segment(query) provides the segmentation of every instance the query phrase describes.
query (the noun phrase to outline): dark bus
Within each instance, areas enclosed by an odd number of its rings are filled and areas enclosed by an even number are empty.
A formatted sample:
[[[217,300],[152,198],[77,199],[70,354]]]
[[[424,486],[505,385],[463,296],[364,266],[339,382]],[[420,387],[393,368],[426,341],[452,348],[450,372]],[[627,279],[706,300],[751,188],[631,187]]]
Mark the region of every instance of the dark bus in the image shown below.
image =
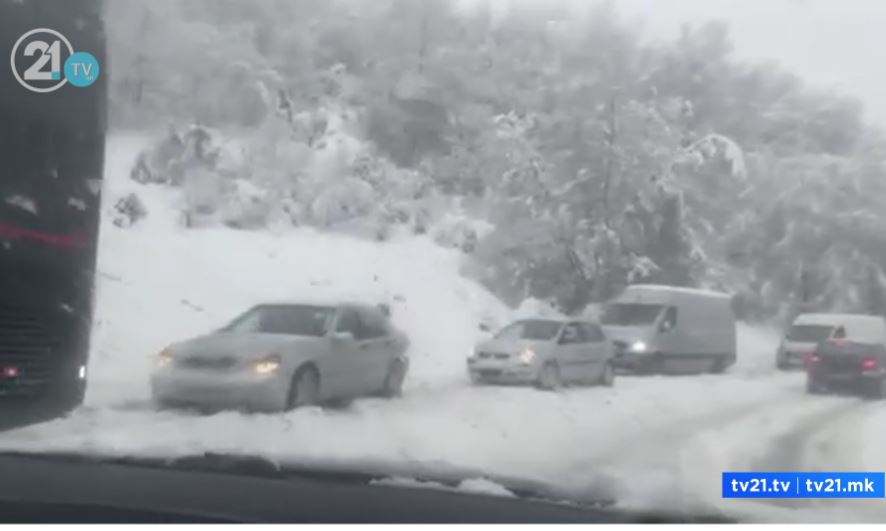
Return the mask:
[[[0,127],[0,422],[18,409],[63,413],[81,404],[85,391],[92,319],[105,144],[108,77],[101,0],[0,0]],[[22,85],[8,59],[22,36],[37,28],[49,28],[65,36],[75,52],[84,51],[96,56],[102,69],[96,82],[88,87],[63,86],[51,92],[35,92]],[[33,62],[41,54],[18,45],[19,59],[26,55]],[[59,77],[54,72],[47,86]]]

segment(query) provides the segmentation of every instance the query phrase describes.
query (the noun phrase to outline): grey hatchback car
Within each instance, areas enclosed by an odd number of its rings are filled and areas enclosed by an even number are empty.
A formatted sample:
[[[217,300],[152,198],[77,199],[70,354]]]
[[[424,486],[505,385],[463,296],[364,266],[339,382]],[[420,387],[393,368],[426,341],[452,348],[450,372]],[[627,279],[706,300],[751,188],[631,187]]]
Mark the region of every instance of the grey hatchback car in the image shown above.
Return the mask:
[[[611,386],[614,382],[615,372],[614,367],[615,347],[597,323],[564,319],[527,319],[517,321],[505,327],[491,340],[480,344],[466,361],[472,382],[482,384],[486,383],[513,384],[523,383],[536,385],[544,389],[555,389],[564,384],[578,383]]]
[[[372,395],[399,396],[408,368],[408,338],[390,323],[387,307],[352,303],[322,304],[281,303],[257,305],[217,332],[170,346],[159,355],[150,381],[154,401],[162,406],[192,405],[214,407],[238,407],[263,411],[285,411],[296,407]]]

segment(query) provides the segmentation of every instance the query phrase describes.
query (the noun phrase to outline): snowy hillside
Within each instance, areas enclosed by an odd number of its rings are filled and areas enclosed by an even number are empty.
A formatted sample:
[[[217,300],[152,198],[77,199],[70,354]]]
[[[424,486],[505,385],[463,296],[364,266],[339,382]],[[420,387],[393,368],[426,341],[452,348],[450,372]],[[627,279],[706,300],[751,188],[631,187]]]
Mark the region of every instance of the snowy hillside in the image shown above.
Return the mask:
[[[538,480],[582,500],[614,499],[621,507],[695,511],[712,508],[744,517],[779,520],[876,519],[884,514],[875,504],[837,504],[824,508],[727,502],[719,498],[720,473],[725,470],[882,469],[881,446],[867,444],[859,451],[859,437],[886,442],[880,407],[851,398],[806,396],[800,374],[774,372],[772,356],[778,336],[773,332],[739,325],[739,363],[726,374],[679,377],[619,377],[614,388],[575,388],[552,393],[529,388],[481,388],[469,386],[463,370],[464,357],[479,336],[478,322],[507,320],[509,312],[482,288],[459,275],[460,255],[435,245],[426,237],[406,237],[382,243],[295,229],[275,234],[219,229],[182,229],[176,222],[174,193],[165,188],[134,184],[126,175],[140,142],[118,137],[109,144],[106,197],[112,199],[136,189],[149,211],[148,218],[125,230],[107,223],[102,227],[97,323],[86,404],[67,418],[2,434],[0,448],[32,451],[69,450],[106,454],[172,456],[207,451],[242,453],[341,467],[394,469],[401,484],[426,471],[461,471],[464,485],[481,484],[484,491],[502,491],[482,478],[490,475]],[[392,302],[394,319],[412,338],[413,369],[402,399],[363,399],[344,409],[307,408],[277,415],[224,412],[211,415],[155,410],[149,405],[147,381],[153,358],[166,344],[213,329],[250,305],[264,299],[334,296]],[[514,315],[544,310],[539,301],[527,301]]]
[[[147,206],[148,217],[126,230],[113,226],[106,215],[101,234],[97,315],[88,404],[147,399],[147,379],[154,356],[168,344],[217,329],[253,304],[266,301],[326,298],[390,303],[395,324],[410,333],[412,366],[409,387],[464,380],[464,359],[480,336],[479,322],[506,320],[507,309],[477,284],[460,276],[461,258],[457,252],[437,246],[427,237],[402,237],[382,244],[339,235],[322,234],[310,229],[291,229],[270,234],[221,228],[185,229],[179,225],[179,193],[164,187],[138,184],[129,180],[128,172],[143,141],[121,138],[110,143],[105,202],[135,191]]]

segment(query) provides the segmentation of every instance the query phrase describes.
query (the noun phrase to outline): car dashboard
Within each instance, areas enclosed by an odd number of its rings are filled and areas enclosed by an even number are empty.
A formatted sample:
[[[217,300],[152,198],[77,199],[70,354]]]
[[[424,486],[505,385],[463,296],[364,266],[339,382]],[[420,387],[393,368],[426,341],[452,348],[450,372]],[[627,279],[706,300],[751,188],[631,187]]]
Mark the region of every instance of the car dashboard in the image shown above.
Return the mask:
[[[0,456],[0,521],[7,523],[645,523],[668,522],[725,522],[723,518],[626,513],[604,508],[594,508],[524,499],[378,484],[365,475],[337,473],[311,473],[282,478],[262,471],[262,466],[248,468],[249,473],[169,468],[92,460],[55,459],[17,454]]]

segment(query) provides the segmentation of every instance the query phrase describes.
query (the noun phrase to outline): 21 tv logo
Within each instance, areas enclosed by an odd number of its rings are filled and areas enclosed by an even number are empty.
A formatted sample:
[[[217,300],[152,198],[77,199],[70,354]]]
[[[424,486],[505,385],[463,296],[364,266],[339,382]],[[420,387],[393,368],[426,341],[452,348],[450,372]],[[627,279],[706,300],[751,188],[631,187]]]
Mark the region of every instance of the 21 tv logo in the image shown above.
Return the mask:
[[[88,87],[98,79],[100,67],[96,58],[88,52],[75,52],[69,40],[59,32],[46,28],[37,28],[27,32],[18,39],[12,49],[10,59],[13,75],[23,87],[33,92],[46,93],[56,91],[69,82],[74,87]]]

